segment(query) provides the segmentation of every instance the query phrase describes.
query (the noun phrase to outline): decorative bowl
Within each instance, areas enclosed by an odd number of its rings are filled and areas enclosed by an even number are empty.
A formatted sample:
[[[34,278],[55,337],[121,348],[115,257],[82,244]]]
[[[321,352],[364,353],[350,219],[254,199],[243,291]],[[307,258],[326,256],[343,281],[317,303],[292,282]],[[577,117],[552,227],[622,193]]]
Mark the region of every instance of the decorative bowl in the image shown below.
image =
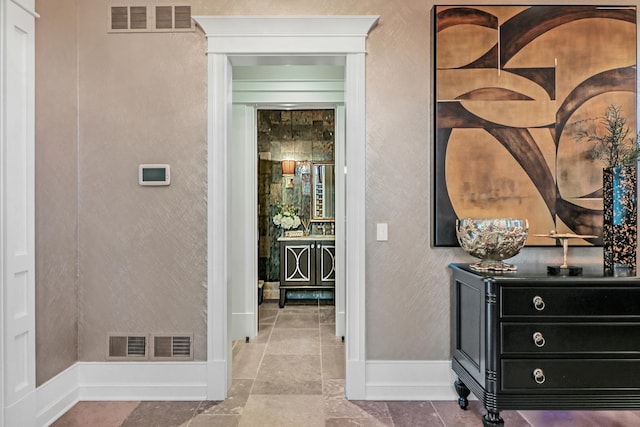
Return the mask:
[[[456,235],[461,248],[471,255],[482,260],[471,265],[472,269],[479,271],[516,271],[517,266],[503,262],[504,259],[508,259],[518,254],[524,245],[528,235],[529,224],[527,219],[500,218],[490,219],[481,219],[465,218],[456,220]]]

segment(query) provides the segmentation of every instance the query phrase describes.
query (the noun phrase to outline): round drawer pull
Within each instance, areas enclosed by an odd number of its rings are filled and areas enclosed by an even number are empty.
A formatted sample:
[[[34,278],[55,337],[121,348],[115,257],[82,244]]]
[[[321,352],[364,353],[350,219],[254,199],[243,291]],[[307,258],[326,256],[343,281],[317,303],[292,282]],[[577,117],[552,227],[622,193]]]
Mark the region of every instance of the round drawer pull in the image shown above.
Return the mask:
[[[543,384],[545,382],[545,378],[543,370],[539,368],[538,368],[533,371],[533,375],[535,382],[539,384]]]
[[[544,310],[545,306],[545,304],[541,296],[535,296],[533,299],[534,308],[539,311],[540,311]]]
[[[534,332],[533,337],[533,341],[536,346],[540,348],[544,346],[546,342],[541,332]]]

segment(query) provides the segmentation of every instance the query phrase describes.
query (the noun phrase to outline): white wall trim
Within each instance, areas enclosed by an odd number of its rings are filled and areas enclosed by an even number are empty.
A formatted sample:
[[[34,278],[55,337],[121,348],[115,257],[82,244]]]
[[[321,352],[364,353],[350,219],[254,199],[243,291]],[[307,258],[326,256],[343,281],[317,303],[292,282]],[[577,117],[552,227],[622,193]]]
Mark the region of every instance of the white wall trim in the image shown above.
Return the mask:
[[[390,361],[366,361],[366,400],[456,400],[458,397],[453,386],[456,377],[451,368],[451,360],[437,361]]]
[[[346,300],[346,357],[345,390],[347,398],[356,400],[365,398],[366,371],[364,364],[366,360],[366,238],[365,228],[366,218],[365,212],[366,176],[366,106],[365,90],[366,82],[364,53],[346,55],[345,76],[346,141],[346,250],[345,254]]]
[[[227,365],[226,377],[213,378],[209,375],[209,399],[220,400],[226,398],[226,388],[221,395],[213,391],[214,384],[229,384],[230,348],[227,320],[228,286],[228,240],[229,218],[224,206],[228,206],[228,147],[230,140],[229,106],[232,96],[231,64],[259,65],[262,57],[283,61],[278,65],[295,65],[300,58],[316,65],[315,58],[345,58],[345,100],[347,131],[347,171],[346,236],[347,246],[347,304],[346,319],[347,337],[346,392],[350,399],[364,398],[365,392],[365,279],[365,209],[364,196],[366,167],[365,84],[365,42],[370,29],[377,24],[378,16],[252,16],[195,16],[195,20],[207,36],[209,61],[208,166],[209,170],[208,209],[209,272],[208,277],[208,361]]]
[[[25,12],[30,15],[34,18],[40,18],[39,14],[35,11],[35,0],[9,0],[13,3],[20,8]]]
[[[314,16],[268,16],[194,16],[196,23],[203,29],[209,40],[209,53],[238,54],[250,56],[282,54],[293,55],[305,55],[314,54],[329,55],[364,52],[366,36],[370,30],[377,22],[379,16],[338,16],[334,15]]]
[[[79,369],[78,364],[74,364],[36,389],[36,425],[41,426],[48,425],[64,414],[80,400],[79,395]]]
[[[256,114],[254,106],[239,105],[233,104],[232,109],[232,131],[230,136],[233,142],[229,147],[229,175],[230,195],[229,239],[230,243],[229,288],[228,295],[231,301],[230,339],[235,340],[256,337],[258,332],[257,294],[258,272],[257,261],[258,243],[257,228],[257,175]]]
[[[335,107],[335,172],[336,186],[335,209],[335,266],[336,270],[335,283],[335,332],[337,336],[346,337],[346,234],[345,230],[346,222],[346,177],[345,173],[346,163],[346,117],[343,93],[343,103]]]
[[[228,295],[229,269],[229,244],[228,240],[229,226],[228,142],[228,138],[231,132],[231,66],[226,55],[212,54],[208,57],[208,73],[209,77],[208,96],[208,199],[208,234],[207,335],[207,356],[210,366],[207,377],[209,388],[208,400],[224,400],[231,378],[229,374],[230,366],[227,362],[231,353],[228,330],[228,322],[231,311]]]
[[[203,362],[78,362],[36,389],[36,417],[38,426],[45,426],[51,424],[79,401],[151,401],[155,400],[188,401],[199,401],[207,399],[207,364]]]
[[[247,337],[251,339],[255,338],[257,335],[256,328],[257,330],[257,314],[253,311],[249,312],[232,312],[231,329],[230,333],[234,339],[243,339]],[[257,285],[251,289],[257,294]]]
[[[202,362],[78,362],[79,398],[84,401],[109,400],[161,400],[192,401],[205,400],[207,396],[207,364]]]
[[[38,426],[49,425],[79,401],[146,401],[161,400],[184,401],[198,401],[207,399],[210,387],[208,385],[208,372],[211,367],[207,362],[78,362],[36,389],[36,414]],[[385,361],[366,361],[366,400],[456,400],[457,396],[453,386],[455,376],[449,360],[435,361],[406,361],[387,360]],[[225,369],[223,365],[218,365],[217,370]]]

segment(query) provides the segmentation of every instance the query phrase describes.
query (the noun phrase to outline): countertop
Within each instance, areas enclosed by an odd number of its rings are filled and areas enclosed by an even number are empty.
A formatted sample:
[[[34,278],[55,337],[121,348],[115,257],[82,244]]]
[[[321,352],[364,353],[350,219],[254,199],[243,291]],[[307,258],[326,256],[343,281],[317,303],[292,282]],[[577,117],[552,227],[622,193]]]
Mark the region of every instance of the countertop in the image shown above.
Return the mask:
[[[278,241],[319,241],[317,240],[334,241],[335,239],[335,235],[328,235],[312,234],[310,235],[298,237],[282,237],[278,238]]]

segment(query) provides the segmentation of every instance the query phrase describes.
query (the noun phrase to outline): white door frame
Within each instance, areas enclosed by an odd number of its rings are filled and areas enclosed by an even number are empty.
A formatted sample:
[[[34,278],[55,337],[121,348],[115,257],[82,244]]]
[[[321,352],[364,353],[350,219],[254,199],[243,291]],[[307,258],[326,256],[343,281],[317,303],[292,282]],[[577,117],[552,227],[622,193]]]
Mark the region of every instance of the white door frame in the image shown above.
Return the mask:
[[[346,263],[346,394],[348,399],[365,399],[365,190],[366,156],[365,91],[365,41],[370,30],[377,22],[378,16],[200,16],[194,18],[208,38],[208,222],[207,372],[208,399],[217,400],[226,398],[230,380],[230,343],[228,337],[229,300],[228,296],[229,264],[229,192],[228,171],[231,130],[232,80],[233,65],[257,64],[264,60],[284,64],[316,64],[328,61],[341,61],[345,67],[346,157]]]

